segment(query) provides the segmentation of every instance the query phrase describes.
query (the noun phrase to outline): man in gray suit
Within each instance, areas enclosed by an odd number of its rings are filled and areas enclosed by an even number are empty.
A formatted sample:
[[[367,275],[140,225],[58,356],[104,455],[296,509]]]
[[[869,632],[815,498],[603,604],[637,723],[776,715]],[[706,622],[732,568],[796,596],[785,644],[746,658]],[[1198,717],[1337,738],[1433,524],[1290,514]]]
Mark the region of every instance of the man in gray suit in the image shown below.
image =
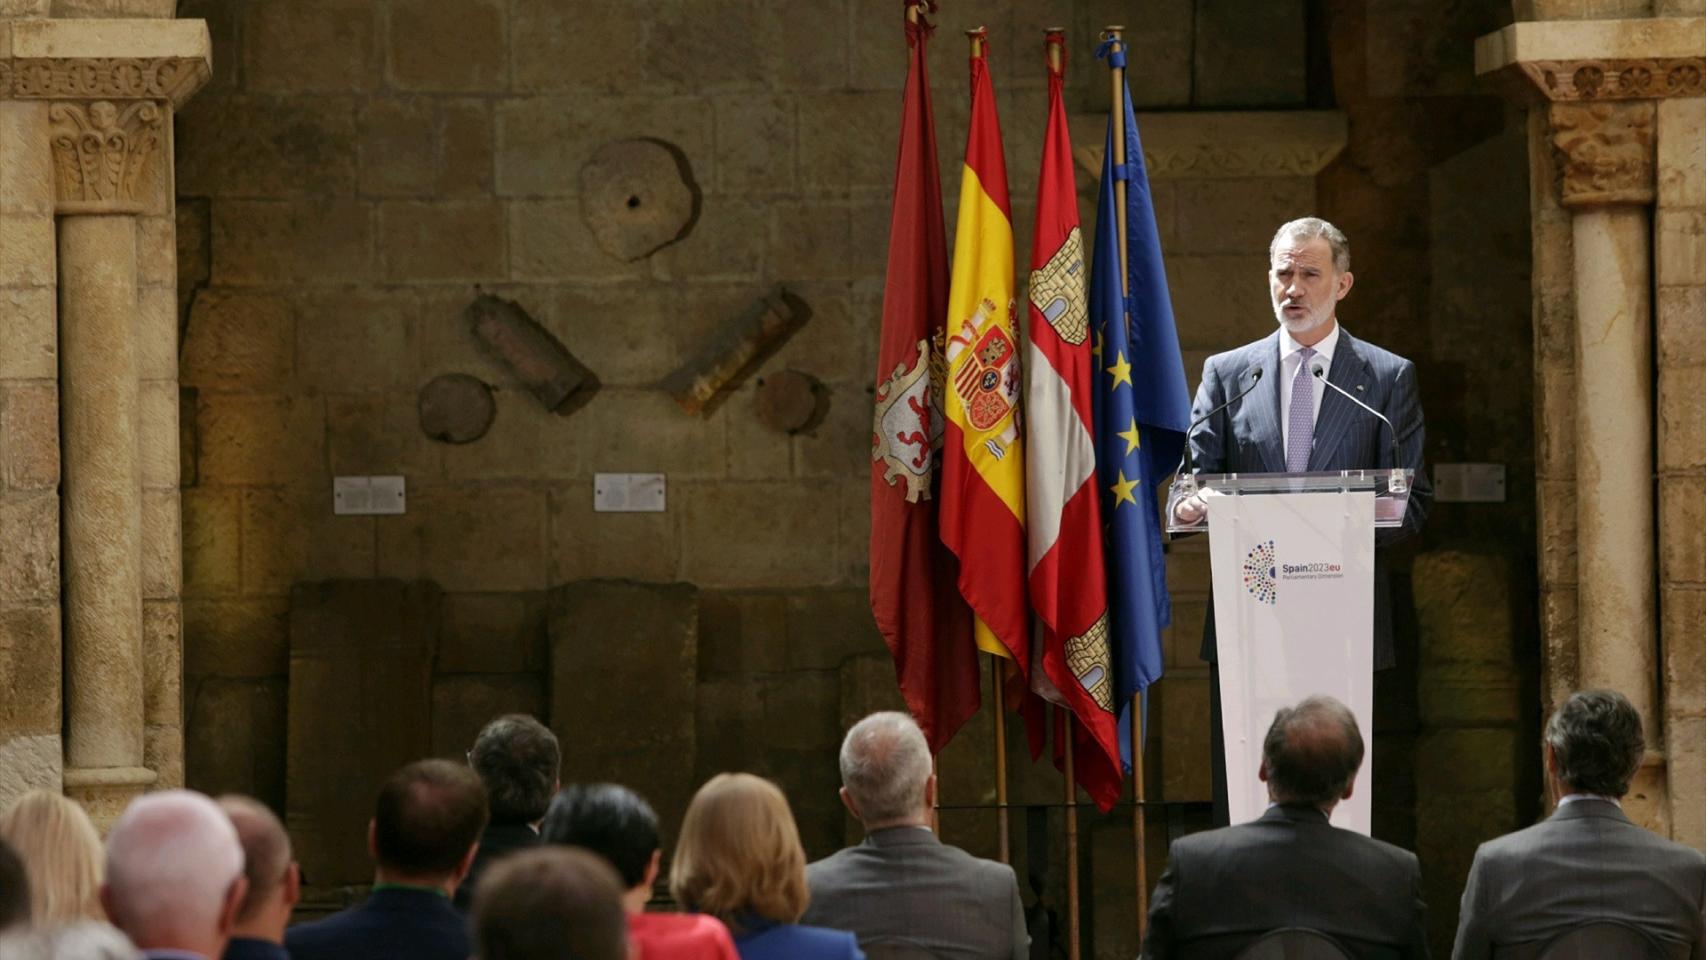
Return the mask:
[[[1010,866],[974,857],[939,840],[932,830],[936,783],[927,742],[914,720],[902,712],[879,712],[860,721],[847,734],[840,752],[841,800],[868,833],[863,843],[811,864],[806,871],[811,903],[800,922],[854,932],[867,952],[880,947],[947,960],[1025,960],[1030,943],[1016,878]]]
[[[1169,863],[1153,894],[1143,956],[1149,960],[1229,960],[1266,934],[1282,928],[1302,927],[1328,935],[1359,960],[1428,958],[1418,859],[1413,853],[1329,824],[1330,813],[1340,800],[1350,798],[1364,754],[1364,743],[1350,708],[1330,697],[1316,696],[1278,711],[1264,741],[1260,778],[1267,783],[1272,806],[1255,822],[1184,836],[1172,844]]]
[[[1706,855],[1637,827],[1622,811],[1620,802],[1645,754],[1641,718],[1626,698],[1614,691],[1577,692],[1556,711],[1546,727],[1545,750],[1549,789],[1558,802],[1555,812],[1543,822],[1489,842],[1478,848],[1463,895],[1453,960],[1535,956],[1548,941],[1571,928],[1594,921],[1614,921],[1638,927],[1674,958],[1706,957]]]

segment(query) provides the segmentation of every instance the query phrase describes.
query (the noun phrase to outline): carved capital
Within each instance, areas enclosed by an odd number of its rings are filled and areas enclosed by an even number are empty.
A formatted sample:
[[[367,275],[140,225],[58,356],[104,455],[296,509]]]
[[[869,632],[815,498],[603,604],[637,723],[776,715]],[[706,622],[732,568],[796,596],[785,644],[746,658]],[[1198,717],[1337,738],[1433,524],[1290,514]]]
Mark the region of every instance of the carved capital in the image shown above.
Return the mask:
[[[1563,61],[1531,61],[1520,65],[1537,88],[1551,101],[1594,101],[1706,96],[1706,57],[1682,58],[1610,59]]]
[[[167,109],[151,100],[120,102],[100,100],[54,102],[49,108],[51,143],[59,213],[71,214],[155,212],[166,209],[167,161],[165,154]]]
[[[1655,104],[1651,101],[1613,103],[1552,103],[1548,107],[1552,142],[1557,155],[1561,202],[1566,206],[1588,206],[1622,204],[1646,205],[1655,201],[1654,142]]]

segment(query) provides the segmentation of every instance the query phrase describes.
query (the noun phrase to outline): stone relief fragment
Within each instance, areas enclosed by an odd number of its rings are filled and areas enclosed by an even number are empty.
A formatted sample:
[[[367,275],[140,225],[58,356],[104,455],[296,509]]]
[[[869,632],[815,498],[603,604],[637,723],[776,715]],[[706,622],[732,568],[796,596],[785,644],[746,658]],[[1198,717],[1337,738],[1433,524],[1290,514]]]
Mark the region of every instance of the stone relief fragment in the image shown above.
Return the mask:
[[[601,248],[621,261],[639,260],[687,235],[698,217],[700,197],[686,156],[673,145],[655,139],[632,139],[609,142],[598,149],[580,172],[582,216]]]
[[[810,318],[810,310],[804,302],[778,284],[722,328],[686,363],[665,378],[661,385],[687,414],[709,416],[728,392],[738,385]]]
[[[435,378],[419,391],[417,404],[420,427],[429,438],[449,444],[464,444],[477,441],[487,433],[496,415],[496,405],[490,386],[478,378],[467,374],[445,374]]]
[[[506,369],[550,411],[566,414],[582,407],[598,389],[599,382],[595,373],[570,353],[566,347],[539,324],[519,305],[513,301],[482,293],[469,304],[463,313],[470,332],[484,353]]]

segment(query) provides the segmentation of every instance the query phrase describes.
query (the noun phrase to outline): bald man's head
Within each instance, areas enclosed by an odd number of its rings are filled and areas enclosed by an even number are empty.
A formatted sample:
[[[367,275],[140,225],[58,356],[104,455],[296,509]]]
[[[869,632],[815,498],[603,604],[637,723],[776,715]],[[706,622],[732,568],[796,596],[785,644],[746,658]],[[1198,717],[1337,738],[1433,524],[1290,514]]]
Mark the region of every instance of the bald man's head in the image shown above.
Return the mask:
[[[230,820],[237,833],[244,856],[244,875],[247,881],[247,893],[239,909],[237,919],[240,924],[256,920],[284,899],[289,902],[282,904],[288,917],[288,907],[296,901],[296,891],[291,881],[292,851],[288,835],[278,817],[263,804],[249,797],[234,794],[219,797],[217,803]]]
[[[1346,705],[1330,696],[1312,696],[1291,707],[1279,709],[1265,737],[1263,752],[1263,770],[1274,802],[1308,804],[1329,808],[1343,798],[1353,782],[1364,756],[1364,743],[1354,715]]]
[[[213,801],[198,793],[180,790],[147,794],[133,801],[114,825],[107,839],[106,877],[101,898],[112,922],[123,930],[140,949],[178,949],[216,957],[222,953],[237,908],[246,889],[243,851],[233,823]]]

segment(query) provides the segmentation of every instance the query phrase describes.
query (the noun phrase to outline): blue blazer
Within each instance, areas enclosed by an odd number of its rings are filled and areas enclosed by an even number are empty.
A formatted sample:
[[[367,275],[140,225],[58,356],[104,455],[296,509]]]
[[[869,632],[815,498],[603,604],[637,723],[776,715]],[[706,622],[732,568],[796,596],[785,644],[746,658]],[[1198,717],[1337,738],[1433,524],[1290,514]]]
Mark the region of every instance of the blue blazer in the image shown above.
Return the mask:
[[[822,927],[774,923],[762,918],[747,915],[740,918],[739,926],[743,932],[733,938],[741,960],[866,960],[854,934]]]
[[[1387,417],[1395,427],[1397,455],[1394,463],[1393,436],[1382,422],[1326,386],[1315,425],[1309,471],[1405,467],[1416,471],[1402,528],[1376,531],[1376,546],[1386,545],[1421,531],[1434,495],[1422,461],[1425,432],[1414,365],[1404,358],[1356,338],[1342,327],[1326,378]],[[1262,369],[1262,379],[1247,396],[1199,425],[1189,437],[1195,473],[1278,473],[1287,470],[1280,417],[1283,382],[1278,328],[1268,338],[1208,358],[1192,410],[1194,421],[1249,387],[1252,371]],[[1395,665],[1387,573],[1378,549],[1374,568],[1374,666],[1378,671]],[[1201,653],[1203,660],[1217,661],[1214,617],[1211,600]]]
[[[323,919],[287,929],[285,946],[292,960],[467,960],[473,951],[465,919],[453,906],[449,898],[427,890],[387,888],[375,890],[363,903]]]

